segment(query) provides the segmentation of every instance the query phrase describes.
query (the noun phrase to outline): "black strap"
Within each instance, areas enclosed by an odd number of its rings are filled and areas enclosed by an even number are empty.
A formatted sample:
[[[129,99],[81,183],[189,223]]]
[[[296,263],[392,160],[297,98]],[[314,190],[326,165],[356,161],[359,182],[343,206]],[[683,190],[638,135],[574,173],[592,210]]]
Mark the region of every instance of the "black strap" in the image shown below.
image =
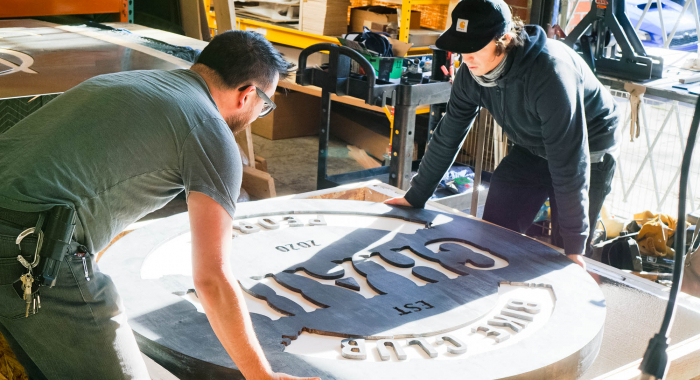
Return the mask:
[[[368,49],[378,53],[380,57],[393,57],[392,45],[390,41],[382,36],[383,35],[389,36],[384,32],[372,32],[368,27],[363,27],[363,31],[353,40],[364,43],[365,47]]]

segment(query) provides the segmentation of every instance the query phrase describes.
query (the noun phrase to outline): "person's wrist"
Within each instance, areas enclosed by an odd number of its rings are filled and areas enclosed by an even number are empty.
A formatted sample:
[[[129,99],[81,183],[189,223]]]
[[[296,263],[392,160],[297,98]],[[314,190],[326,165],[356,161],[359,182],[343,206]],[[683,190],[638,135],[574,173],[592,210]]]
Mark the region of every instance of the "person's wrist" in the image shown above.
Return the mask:
[[[275,373],[269,365],[265,365],[265,363],[260,363],[254,367],[256,368],[248,368],[245,372],[241,371],[245,379],[254,380],[268,380],[275,379]]]

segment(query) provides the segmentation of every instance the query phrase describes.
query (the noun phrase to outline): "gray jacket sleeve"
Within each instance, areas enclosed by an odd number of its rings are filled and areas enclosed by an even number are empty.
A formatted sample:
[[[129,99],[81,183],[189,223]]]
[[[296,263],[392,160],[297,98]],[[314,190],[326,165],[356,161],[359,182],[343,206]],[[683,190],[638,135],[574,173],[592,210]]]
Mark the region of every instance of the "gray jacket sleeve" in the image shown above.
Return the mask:
[[[590,157],[584,103],[582,76],[573,67],[566,65],[557,65],[547,71],[531,78],[530,89],[531,98],[535,103],[536,111],[542,122],[542,132],[548,163],[557,204],[560,227],[566,254],[584,254],[589,228],[588,209],[589,205],[588,192],[590,180]]]
[[[467,67],[459,70],[454,82],[445,114],[436,128],[430,141],[426,152],[420,164],[417,175],[411,181],[411,186],[404,198],[414,207],[422,208],[435,190],[438,184],[455,159],[458,151],[468,132],[477,113],[478,105],[466,95],[466,81],[470,79]]]

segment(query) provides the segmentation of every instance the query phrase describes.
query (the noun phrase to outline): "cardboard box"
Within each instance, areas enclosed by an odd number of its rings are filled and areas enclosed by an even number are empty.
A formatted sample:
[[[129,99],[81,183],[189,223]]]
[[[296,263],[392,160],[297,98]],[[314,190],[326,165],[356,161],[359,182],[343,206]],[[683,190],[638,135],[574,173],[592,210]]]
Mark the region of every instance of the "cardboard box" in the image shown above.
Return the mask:
[[[386,7],[374,6],[351,8],[350,26],[349,33],[362,32],[364,26],[376,31],[384,31],[382,27],[392,22],[398,24],[399,14],[398,16],[399,9]],[[409,29],[420,29],[420,11],[411,11],[411,20]]]
[[[407,43],[396,39],[390,38],[389,39],[392,44],[392,50],[394,57],[405,57],[410,49],[414,44],[412,43]]]
[[[343,112],[335,112],[331,111],[331,125],[330,130],[331,134],[352,145],[364,150],[370,155],[382,161],[384,153],[390,153],[389,137],[373,130],[362,124],[367,121],[361,118],[360,122],[355,118],[350,117]],[[417,144],[414,143],[414,153],[413,160],[417,160]],[[377,117],[382,117],[382,114]]]
[[[409,39],[408,39],[412,47],[413,45],[420,46],[427,46],[434,45],[438,37],[441,35],[442,31],[439,31],[427,29],[421,29],[419,30],[410,30],[409,33]]]
[[[329,36],[339,36],[347,33],[347,14],[350,4],[350,0],[301,0],[301,10],[300,29],[305,32]]]
[[[320,121],[320,116],[321,102],[319,97],[293,91],[287,93],[279,91],[277,91],[272,99],[278,107],[269,115],[263,118],[258,119],[251,124],[252,133],[273,140],[309,136],[317,134]]]

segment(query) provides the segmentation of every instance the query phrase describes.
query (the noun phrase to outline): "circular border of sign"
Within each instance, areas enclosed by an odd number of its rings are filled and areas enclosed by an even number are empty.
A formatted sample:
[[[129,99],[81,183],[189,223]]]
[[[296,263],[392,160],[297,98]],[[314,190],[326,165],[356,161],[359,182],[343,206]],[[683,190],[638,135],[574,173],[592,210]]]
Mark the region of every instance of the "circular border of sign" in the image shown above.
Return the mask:
[[[422,209],[399,208],[377,203],[339,200],[305,200],[291,199],[243,203],[238,206],[236,220],[274,216],[341,214],[394,218],[430,225],[434,221],[447,216],[450,221],[424,230],[439,237],[440,232],[453,237],[458,234],[471,244],[499,254],[509,262],[507,267],[491,271],[482,271],[490,281],[551,285],[556,304],[545,326],[516,344],[482,353],[464,356],[464,360],[422,360],[399,362],[375,362],[351,360],[333,360],[286,353],[279,339],[280,333],[268,317],[251,313],[253,323],[266,355],[274,370],[298,376],[319,376],[325,379],[435,378],[456,379],[468,375],[470,379],[540,379],[544,378],[573,379],[580,377],[592,364],[600,349],[606,312],[604,296],[597,284],[584,270],[553,249],[535,240],[494,225],[474,219]],[[152,223],[129,234],[114,243],[105,253],[99,263],[102,270],[112,278],[119,291],[141,351],[182,379],[214,378],[220,376],[243,378],[230,358],[218,341],[205,315],[181,297],[183,283],[192,283],[191,276],[166,281],[141,278],[142,265],[149,254],[170,240],[190,232],[188,214],[183,213]],[[276,335],[276,344],[269,345],[270,337]]]

